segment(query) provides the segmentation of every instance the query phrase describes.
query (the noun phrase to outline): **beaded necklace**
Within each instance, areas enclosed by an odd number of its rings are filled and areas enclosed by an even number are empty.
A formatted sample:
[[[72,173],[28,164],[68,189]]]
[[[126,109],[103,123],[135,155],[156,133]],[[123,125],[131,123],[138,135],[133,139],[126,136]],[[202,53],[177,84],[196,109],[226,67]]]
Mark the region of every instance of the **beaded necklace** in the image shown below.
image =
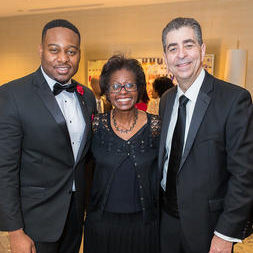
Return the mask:
[[[122,133],[126,133],[125,134],[129,132],[133,129],[136,124],[138,116],[138,111],[139,110],[135,109],[135,115],[134,120],[132,124],[129,129],[123,130],[125,129],[120,129],[117,124],[115,117],[115,109],[113,109],[112,112],[112,118],[114,126],[116,130]]]

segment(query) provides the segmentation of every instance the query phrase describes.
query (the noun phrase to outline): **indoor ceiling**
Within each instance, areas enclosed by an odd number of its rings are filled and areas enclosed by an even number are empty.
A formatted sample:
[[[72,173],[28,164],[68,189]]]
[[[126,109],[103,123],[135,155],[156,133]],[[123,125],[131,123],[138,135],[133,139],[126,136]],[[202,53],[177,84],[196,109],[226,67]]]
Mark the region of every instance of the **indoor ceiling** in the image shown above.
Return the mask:
[[[72,0],[42,0],[44,1],[38,0],[7,0],[7,2],[4,1],[1,5],[0,12],[0,17],[14,16],[21,15],[37,14],[66,11],[81,10],[99,8],[117,7],[122,6],[139,5],[143,5],[163,3],[183,2],[196,1],[200,0]],[[212,1],[210,0],[201,0],[202,1]]]

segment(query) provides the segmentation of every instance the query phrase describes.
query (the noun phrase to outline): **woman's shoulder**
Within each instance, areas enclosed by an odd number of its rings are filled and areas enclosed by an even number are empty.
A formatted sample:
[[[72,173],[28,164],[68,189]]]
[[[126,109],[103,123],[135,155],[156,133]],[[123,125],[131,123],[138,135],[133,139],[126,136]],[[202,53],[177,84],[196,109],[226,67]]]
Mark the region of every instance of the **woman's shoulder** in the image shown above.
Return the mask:
[[[152,114],[147,113],[148,120],[150,128],[150,130],[152,134],[153,137],[159,136],[161,131],[161,121],[160,116]]]
[[[108,130],[109,132],[109,113],[111,112],[108,112],[104,113],[99,113],[95,114],[95,115],[92,122],[92,130],[93,132],[97,132],[100,126],[102,126]]]

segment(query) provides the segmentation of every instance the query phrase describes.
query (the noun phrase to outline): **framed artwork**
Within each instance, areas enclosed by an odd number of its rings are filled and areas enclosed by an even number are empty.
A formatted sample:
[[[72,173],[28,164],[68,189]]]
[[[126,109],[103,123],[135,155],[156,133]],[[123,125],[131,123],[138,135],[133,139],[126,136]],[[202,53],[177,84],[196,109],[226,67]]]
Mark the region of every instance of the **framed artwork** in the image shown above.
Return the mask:
[[[208,73],[212,74],[213,76],[214,72],[214,54],[206,54],[204,58],[203,64],[203,68],[208,71]]]

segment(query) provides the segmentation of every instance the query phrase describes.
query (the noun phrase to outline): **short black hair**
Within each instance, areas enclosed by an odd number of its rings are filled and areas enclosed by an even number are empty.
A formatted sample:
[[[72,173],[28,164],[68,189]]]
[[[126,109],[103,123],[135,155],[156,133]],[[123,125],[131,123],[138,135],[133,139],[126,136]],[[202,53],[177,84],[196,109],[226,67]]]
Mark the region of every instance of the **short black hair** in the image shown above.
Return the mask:
[[[105,94],[108,100],[109,100],[108,94],[109,88],[109,81],[112,74],[117,71],[120,70],[124,69],[130,71],[134,74],[135,78],[136,86],[137,84],[138,98],[137,100],[138,102],[143,93],[146,88],[146,83],[145,74],[141,65],[138,60],[131,58],[127,58],[123,55],[119,54],[118,55],[114,55],[104,64],[100,77],[100,81],[101,95]]]
[[[174,85],[171,79],[165,76],[163,77],[159,77],[154,80],[153,85],[153,89],[157,92],[159,97],[161,97],[164,92],[169,89],[173,87],[174,87]]]
[[[60,27],[67,28],[71,30],[77,34],[79,38],[79,43],[80,45],[81,38],[80,33],[77,27],[68,21],[63,19],[56,19],[47,23],[44,27],[42,31],[42,43],[46,35],[47,31],[48,30],[52,28]]]

